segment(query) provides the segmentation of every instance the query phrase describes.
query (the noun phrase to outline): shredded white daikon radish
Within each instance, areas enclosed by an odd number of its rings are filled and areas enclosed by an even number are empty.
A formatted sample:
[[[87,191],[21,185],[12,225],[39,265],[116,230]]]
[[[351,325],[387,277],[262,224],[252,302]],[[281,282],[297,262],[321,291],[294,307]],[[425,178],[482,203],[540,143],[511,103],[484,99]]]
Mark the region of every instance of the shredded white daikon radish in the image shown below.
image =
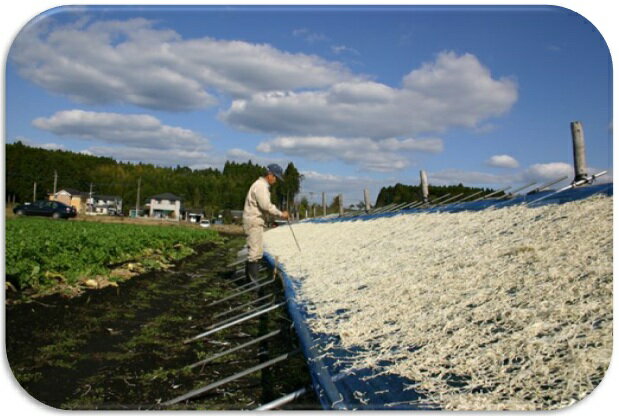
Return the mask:
[[[293,226],[302,251],[298,251],[288,227],[281,227],[265,233],[266,250],[278,259],[290,277],[301,282],[298,296],[313,314],[308,323],[314,332],[336,335],[341,339],[338,348],[362,347],[349,363],[355,368],[373,368],[378,373],[396,374],[414,381],[412,388],[426,395],[426,401],[446,409],[469,410],[520,410],[561,408],[583,398],[600,382],[610,361],[612,344],[612,197],[596,196],[585,200],[536,208],[520,206],[476,212],[411,214],[373,220],[332,223],[300,223]],[[335,346],[325,346],[324,354]]]

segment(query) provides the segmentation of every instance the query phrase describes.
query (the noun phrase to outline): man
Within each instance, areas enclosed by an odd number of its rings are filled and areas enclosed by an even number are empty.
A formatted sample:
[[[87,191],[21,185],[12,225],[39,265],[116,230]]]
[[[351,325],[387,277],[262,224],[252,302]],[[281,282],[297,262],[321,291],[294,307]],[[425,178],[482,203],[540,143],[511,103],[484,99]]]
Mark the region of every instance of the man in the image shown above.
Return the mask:
[[[268,173],[264,176],[259,178],[253,183],[248,192],[245,202],[243,214],[243,225],[244,231],[247,237],[248,253],[248,260],[246,266],[246,272],[249,278],[255,281],[258,277],[259,263],[263,256],[263,228],[265,223],[264,214],[268,213],[286,220],[290,217],[287,211],[280,211],[271,203],[269,187],[276,183],[277,179],[283,181],[283,170],[278,164],[272,164],[267,167]]]

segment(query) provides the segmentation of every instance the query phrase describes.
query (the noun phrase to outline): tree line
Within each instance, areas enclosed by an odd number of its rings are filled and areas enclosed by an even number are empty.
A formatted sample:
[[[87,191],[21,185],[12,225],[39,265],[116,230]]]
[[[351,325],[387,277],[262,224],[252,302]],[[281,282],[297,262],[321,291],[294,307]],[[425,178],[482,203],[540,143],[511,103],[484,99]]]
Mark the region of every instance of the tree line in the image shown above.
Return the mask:
[[[394,203],[399,203],[421,201],[422,199],[421,187],[418,185],[408,185],[397,183],[396,185],[381,188],[376,201],[376,207],[385,206]],[[436,186],[428,185],[429,200],[431,201],[449,194],[454,197],[460,194],[458,199],[467,197],[479,192],[478,197],[495,191],[490,188],[484,188],[468,187],[461,184],[455,185]],[[500,193],[495,196],[500,196],[504,193]],[[446,199],[451,197],[445,197]]]
[[[22,202],[32,201],[35,181],[37,185],[37,199],[46,199],[53,192],[55,172],[57,176],[57,191],[67,187],[88,193],[92,187],[93,194],[118,196],[122,198],[124,214],[135,207],[138,189],[138,180],[140,180],[140,205],[149,202],[147,198],[160,193],[169,192],[182,197],[184,209],[202,209],[209,213],[215,213],[227,210],[242,210],[247,191],[253,182],[260,176],[266,174],[266,168],[251,161],[240,163],[227,161],[222,170],[213,168],[197,169],[182,166],[170,167],[157,166],[152,164],[119,162],[111,158],[91,155],[62,150],[51,150],[27,146],[19,142],[6,144],[6,198],[11,201]],[[280,207],[285,207],[288,201],[292,202],[300,190],[302,176],[292,162],[284,170],[284,182],[277,182],[271,189],[272,201]]]

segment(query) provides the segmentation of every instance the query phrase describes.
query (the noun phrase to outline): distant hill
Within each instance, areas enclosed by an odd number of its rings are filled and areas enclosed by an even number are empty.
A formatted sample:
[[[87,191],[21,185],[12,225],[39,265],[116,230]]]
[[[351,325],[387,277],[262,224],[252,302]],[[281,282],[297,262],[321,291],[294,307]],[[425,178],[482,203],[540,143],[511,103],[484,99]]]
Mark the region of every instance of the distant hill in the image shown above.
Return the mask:
[[[377,207],[384,206],[394,203],[398,203],[418,201],[422,201],[421,188],[419,185],[408,185],[397,183],[396,185],[381,188],[375,204]],[[484,191],[479,196],[495,191],[490,188],[484,188],[468,187],[461,184],[456,185],[436,186],[428,185],[429,199],[432,200],[439,198],[447,194],[454,196],[462,194],[458,199],[471,195],[477,192]],[[451,197],[444,197],[447,199]],[[502,195],[502,193],[496,195]]]
[[[125,214],[136,205],[137,183],[141,177],[140,194],[140,204],[144,203],[147,197],[166,192],[170,192],[182,197],[185,208],[204,209],[210,212],[233,209],[243,209],[246,193],[253,181],[266,172],[264,167],[250,161],[242,163],[226,162],[223,170],[210,168],[196,170],[181,166],[171,167],[164,167],[147,164],[122,163],[108,157],[102,157],[61,150],[49,150],[27,146],[20,142],[6,144],[6,198],[20,202],[31,201],[33,197],[33,183],[37,182],[37,199],[43,199],[53,192],[54,170],[58,175],[57,189],[72,188],[88,193],[92,183],[93,193],[122,196]],[[302,177],[291,162],[285,170],[286,188],[278,183],[272,189],[272,197],[274,202],[280,205],[286,192],[293,197],[299,191],[299,185]]]

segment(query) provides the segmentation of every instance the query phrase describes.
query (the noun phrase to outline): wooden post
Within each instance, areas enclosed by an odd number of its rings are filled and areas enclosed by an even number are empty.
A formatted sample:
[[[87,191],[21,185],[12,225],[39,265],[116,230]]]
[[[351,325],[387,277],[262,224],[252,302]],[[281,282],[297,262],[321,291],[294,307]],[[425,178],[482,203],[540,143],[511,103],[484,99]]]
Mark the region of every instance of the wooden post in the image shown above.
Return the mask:
[[[53,194],[54,195],[53,199],[56,200],[57,184],[58,174],[57,176],[57,172],[55,169],[54,173],[54,177]]]
[[[422,195],[422,199],[424,203],[428,202],[428,194],[429,196],[428,185],[427,175],[424,170],[420,170],[420,186]]]
[[[570,123],[571,129],[573,146],[574,168],[574,172],[575,174],[573,182],[576,182],[588,178],[587,171],[585,150],[584,135],[582,125],[580,121],[575,121]]]
[[[92,189],[94,184],[90,183],[89,198],[89,207],[88,211],[92,213],[93,211],[94,213],[94,208],[93,193]]]
[[[322,204],[323,216],[326,216],[326,197],[325,192],[322,192]]]
[[[344,207],[343,194],[339,194],[338,197],[339,211],[339,215],[341,218],[344,214]]]
[[[139,204],[140,195],[141,177],[139,177],[138,180],[137,194],[136,198],[136,202],[135,217],[138,218]]]
[[[366,188],[364,190],[364,194],[365,210],[367,214],[371,208],[370,199],[369,190],[370,189]]]
[[[37,201],[36,200],[36,196],[37,184],[38,183],[34,182],[33,193],[33,202]]]

